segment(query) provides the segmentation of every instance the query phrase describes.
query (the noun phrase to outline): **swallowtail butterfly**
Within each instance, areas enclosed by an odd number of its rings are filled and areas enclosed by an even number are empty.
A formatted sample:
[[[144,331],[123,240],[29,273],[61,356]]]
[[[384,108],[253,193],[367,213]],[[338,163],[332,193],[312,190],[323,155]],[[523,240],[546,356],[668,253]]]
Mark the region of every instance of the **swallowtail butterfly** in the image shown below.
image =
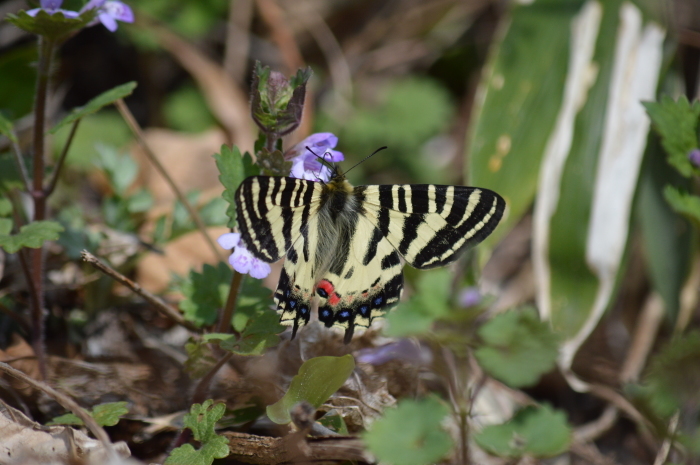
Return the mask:
[[[242,243],[257,259],[270,263],[286,258],[274,299],[283,325],[293,326],[293,338],[300,326],[309,322],[312,310],[318,307],[318,319],[328,327],[335,326],[345,329],[345,343],[351,340],[355,327],[369,327],[373,319],[383,315],[388,308],[398,303],[403,289],[403,261],[420,270],[442,266],[454,261],[463,250],[479,243],[493,231],[503,215],[505,203],[502,197],[490,190],[470,187],[433,185],[370,185],[353,187],[336,167],[330,181],[326,183],[286,177],[255,176],[245,179],[236,193],[237,217]]]

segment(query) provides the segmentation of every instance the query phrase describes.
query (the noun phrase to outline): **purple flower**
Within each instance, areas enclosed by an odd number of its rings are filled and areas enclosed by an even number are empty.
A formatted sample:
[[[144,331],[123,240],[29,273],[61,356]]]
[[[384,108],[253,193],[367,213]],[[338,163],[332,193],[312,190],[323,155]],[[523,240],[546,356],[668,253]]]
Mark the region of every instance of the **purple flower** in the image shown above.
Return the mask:
[[[111,32],[117,31],[118,26],[117,21],[132,23],[134,22],[134,14],[130,7],[126,4],[117,0],[91,0],[81,9],[81,13],[88,10],[97,9],[97,18],[88,25],[94,25],[100,22]]]
[[[469,287],[461,290],[458,297],[458,303],[461,308],[467,308],[472,307],[480,303],[482,296],[478,289],[475,287]]]
[[[337,144],[338,138],[331,133],[315,133],[305,139],[293,147],[285,154],[285,158],[293,162],[290,176],[295,178],[316,181],[328,181],[331,175],[331,171],[328,167],[323,165],[319,159],[320,157],[329,162],[336,162],[344,160],[344,156],[340,151],[332,150]]]
[[[689,154],[688,153],[688,158],[691,164],[696,168],[700,168],[700,149],[696,148],[696,149],[691,150]]]
[[[271,271],[270,265],[254,257],[240,242],[240,233],[227,233],[220,236],[217,241],[221,247],[229,250],[235,248],[234,252],[229,257],[229,262],[236,271],[242,274],[250,274],[252,278],[261,279],[267,277]]]
[[[355,358],[357,362],[368,363],[374,365],[380,365],[392,360],[403,360],[418,365],[429,364],[432,360],[432,354],[429,349],[422,347],[417,343],[409,339],[401,339],[396,342],[379,347],[359,350]]]
[[[78,12],[67,10],[61,9],[60,7],[64,0],[41,0],[40,2],[41,8],[37,8],[29,10],[25,13],[33,17],[37,15],[40,10],[43,10],[49,14],[52,15],[60,11],[66,18],[76,18],[80,15]]]

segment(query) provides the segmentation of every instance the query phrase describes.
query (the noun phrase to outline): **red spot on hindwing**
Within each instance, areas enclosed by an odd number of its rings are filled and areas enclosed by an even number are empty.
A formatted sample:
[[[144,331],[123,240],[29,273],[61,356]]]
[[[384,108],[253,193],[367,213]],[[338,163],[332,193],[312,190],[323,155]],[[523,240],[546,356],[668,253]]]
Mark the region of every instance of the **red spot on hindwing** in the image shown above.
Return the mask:
[[[332,283],[325,279],[320,281],[317,287],[319,289],[321,289],[325,291],[329,296],[334,293],[334,287]]]
[[[328,301],[332,306],[336,306],[340,301],[341,300],[340,296],[336,293],[334,292],[333,294],[329,295]]]

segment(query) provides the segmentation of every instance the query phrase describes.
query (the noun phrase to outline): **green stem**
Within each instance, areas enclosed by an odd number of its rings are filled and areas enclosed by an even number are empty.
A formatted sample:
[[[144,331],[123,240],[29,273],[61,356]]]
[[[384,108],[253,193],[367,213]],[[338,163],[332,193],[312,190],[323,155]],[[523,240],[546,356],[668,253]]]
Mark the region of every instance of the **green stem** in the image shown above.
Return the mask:
[[[48,197],[52,194],[55,189],[61,170],[67,156],[69,149],[74,137],[81,119],[77,119],[73,124],[67,140],[64,146],[63,150],[55,167],[50,183],[44,191],[45,196]]]
[[[43,221],[46,217],[46,196],[44,190],[44,178],[45,160],[44,155],[45,129],[45,116],[47,96],[54,42],[44,37],[39,37],[39,53],[34,114],[33,155],[33,184],[31,192],[34,205],[34,216],[33,221]],[[46,380],[46,360],[44,340],[44,307],[43,270],[43,246],[32,250],[31,258],[32,272],[32,278],[39,301],[32,307],[32,325],[33,329],[32,342],[33,348],[37,357],[42,378]]]

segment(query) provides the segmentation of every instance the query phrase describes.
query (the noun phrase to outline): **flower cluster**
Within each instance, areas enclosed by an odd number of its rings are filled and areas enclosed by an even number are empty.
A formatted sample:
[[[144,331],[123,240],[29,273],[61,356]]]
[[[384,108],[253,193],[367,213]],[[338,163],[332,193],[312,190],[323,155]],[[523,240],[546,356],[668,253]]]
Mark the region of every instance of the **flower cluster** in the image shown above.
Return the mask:
[[[692,165],[696,168],[700,168],[700,149],[696,148],[689,152],[688,157],[689,160]]]
[[[254,257],[240,242],[240,233],[227,233],[220,236],[217,240],[220,246],[226,249],[234,249],[233,253],[229,256],[229,262],[236,271],[242,274],[249,274],[253,277],[259,279],[267,277],[271,271],[270,265]]]
[[[293,161],[290,176],[294,178],[326,182],[330,179],[331,171],[328,167],[323,165],[319,159],[320,157],[329,162],[343,161],[344,157],[342,153],[334,150],[339,139],[331,133],[317,133],[308,137],[289,150],[284,157]],[[240,242],[240,233],[225,233],[217,239],[219,245],[228,250],[235,249],[229,258],[229,262],[234,269],[243,274],[249,273],[254,278],[261,279],[269,275],[271,271],[270,265],[253,256]]]
[[[342,153],[333,149],[338,144],[338,138],[331,133],[317,133],[308,137],[296,145],[285,154],[285,159],[291,159],[293,164],[291,169],[290,176],[295,178],[316,181],[322,181],[326,182],[330,179],[331,171],[329,167],[324,165],[319,158],[323,158],[326,162],[338,162],[345,159]]]
[[[36,16],[41,9],[51,15],[60,12],[67,18],[76,18],[86,11],[91,10],[96,10],[96,19],[88,25],[90,26],[101,23],[112,32],[116,31],[118,27],[117,21],[132,23],[134,20],[133,12],[128,5],[118,0],[91,0],[78,12],[61,9],[63,0],[40,0],[41,7],[27,11],[30,16]]]

